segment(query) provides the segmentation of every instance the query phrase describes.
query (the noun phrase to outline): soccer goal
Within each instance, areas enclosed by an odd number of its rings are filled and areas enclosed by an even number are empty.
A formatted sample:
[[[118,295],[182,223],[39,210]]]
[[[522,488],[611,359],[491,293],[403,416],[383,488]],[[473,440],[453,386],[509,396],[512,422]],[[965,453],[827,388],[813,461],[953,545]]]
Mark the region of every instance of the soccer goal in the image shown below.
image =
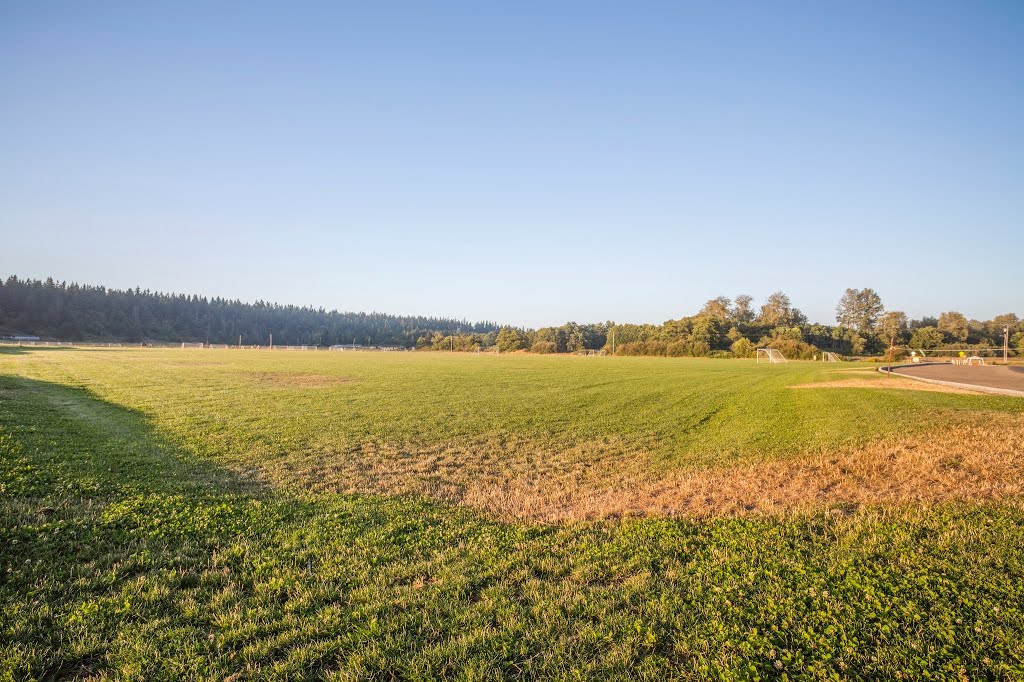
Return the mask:
[[[822,359],[823,362],[840,362],[839,356],[834,353],[830,352],[823,352]]]
[[[758,348],[756,351],[756,361],[759,365],[763,357],[766,362],[773,364],[778,363],[788,363],[787,359],[777,349],[771,348]]]
[[[195,343],[183,342],[180,347],[184,349],[189,348],[204,348],[204,343]]]

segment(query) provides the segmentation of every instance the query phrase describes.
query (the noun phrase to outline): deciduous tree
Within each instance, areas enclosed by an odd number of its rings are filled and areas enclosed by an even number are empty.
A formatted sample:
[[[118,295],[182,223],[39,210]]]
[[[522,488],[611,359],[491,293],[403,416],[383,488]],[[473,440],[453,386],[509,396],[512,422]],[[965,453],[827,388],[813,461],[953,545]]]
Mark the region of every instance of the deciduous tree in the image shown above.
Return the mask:
[[[728,297],[720,296],[706,302],[699,314],[708,317],[712,318],[722,323],[726,323],[730,319],[731,313],[732,302]]]
[[[944,342],[944,337],[941,331],[935,327],[927,326],[916,329],[911,337],[910,344],[911,348],[930,349],[939,348]]]
[[[902,343],[908,328],[908,319],[905,313],[898,311],[890,311],[885,313],[880,317],[876,326],[876,330],[883,343],[887,345],[892,338],[898,343]]]
[[[511,327],[505,326],[498,332],[496,340],[496,345],[501,352],[507,353],[528,348],[529,344],[529,340],[526,334],[521,330]]]
[[[762,325],[769,327],[787,326],[793,323],[794,312],[789,298],[783,291],[778,291],[770,294],[762,308],[761,306],[758,322]]]
[[[967,318],[959,312],[954,311],[940,313],[938,324],[938,329],[945,334],[951,341],[963,342],[967,340],[969,332],[969,324]]]
[[[752,305],[754,298],[746,294],[742,294],[735,297],[733,304],[732,315],[733,322],[744,324],[749,324],[754,320],[755,314]]]
[[[884,309],[880,296],[871,288],[857,289],[847,288],[836,309],[836,320],[840,325],[855,330],[860,334],[867,334],[873,331],[874,326]]]

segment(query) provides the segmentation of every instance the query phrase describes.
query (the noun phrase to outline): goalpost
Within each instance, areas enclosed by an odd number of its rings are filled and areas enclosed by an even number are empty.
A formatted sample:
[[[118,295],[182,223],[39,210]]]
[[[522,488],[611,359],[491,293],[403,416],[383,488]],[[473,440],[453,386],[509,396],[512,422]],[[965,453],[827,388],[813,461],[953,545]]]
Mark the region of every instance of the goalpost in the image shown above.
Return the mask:
[[[779,363],[787,363],[788,361],[777,349],[771,348],[758,348],[756,351],[756,363],[760,363],[763,357],[768,362],[772,364]]]
[[[823,352],[822,359],[823,362],[840,362],[839,357],[834,353],[825,351],[827,352]]]

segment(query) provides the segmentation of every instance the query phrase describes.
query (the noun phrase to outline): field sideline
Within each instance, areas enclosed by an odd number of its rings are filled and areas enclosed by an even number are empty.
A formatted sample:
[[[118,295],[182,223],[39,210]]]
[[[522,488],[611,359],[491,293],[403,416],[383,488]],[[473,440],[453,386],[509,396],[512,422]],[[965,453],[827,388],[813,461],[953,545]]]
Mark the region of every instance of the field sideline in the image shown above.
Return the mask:
[[[661,679],[1018,678],[1024,675],[1024,399],[920,389],[853,363],[768,365],[726,360],[188,350],[8,349],[0,349],[0,513],[3,519],[0,594],[6,618],[0,637],[0,676],[7,679],[371,679],[632,678]]]

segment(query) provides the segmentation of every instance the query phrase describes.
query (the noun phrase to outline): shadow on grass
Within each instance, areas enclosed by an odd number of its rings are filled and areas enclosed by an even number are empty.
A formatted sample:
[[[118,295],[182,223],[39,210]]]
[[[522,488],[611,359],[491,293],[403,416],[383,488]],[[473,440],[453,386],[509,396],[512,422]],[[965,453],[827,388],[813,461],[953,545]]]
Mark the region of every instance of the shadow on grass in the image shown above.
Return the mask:
[[[216,464],[185,452],[162,437],[145,414],[100,399],[89,390],[20,377],[0,376],[0,439],[0,452],[7,460],[11,455],[26,454],[35,484],[25,481],[41,493],[61,485],[87,485],[99,489],[129,488],[141,492],[194,494],[204,492],[253,494],[264,491],[265,486]],[[8,489],[17,482],[8,481]]]
[[[121,347],[91,347],[69,346],[26,346],[0,345],[0,355],[18,355],[43,352],[108,352],[118,350]]]
[[[0,376],[0,602],[5,608],[5,632],[0,633],[0,679],[79,679],[118,670],[145,670],[145,674],[126,674],[135,679],[176,679],[159,663],[164,653],[172,650],[188,661],[187,642],[206,641],[207,630],[180,616],[180,604],[188,600],[202,575],[206,581],[221,580],[226,566],[249,568],[244,551],[237,551],[215,568],[210,567],[220,547],[257,542],[256,538],[271,536],[294,516],[301,518],[313,510],[276,503],[267,489],[215,464],[189,455],[164,440],[144,414],[103,401],[87,390],[18,377]],[[206,652],[206,672],[187,679],[218,679],[228,675],[217,667],[217,652]],[[274,556],[271,544],[265,554]],[[159,625],[169,620],[175,627]]]

